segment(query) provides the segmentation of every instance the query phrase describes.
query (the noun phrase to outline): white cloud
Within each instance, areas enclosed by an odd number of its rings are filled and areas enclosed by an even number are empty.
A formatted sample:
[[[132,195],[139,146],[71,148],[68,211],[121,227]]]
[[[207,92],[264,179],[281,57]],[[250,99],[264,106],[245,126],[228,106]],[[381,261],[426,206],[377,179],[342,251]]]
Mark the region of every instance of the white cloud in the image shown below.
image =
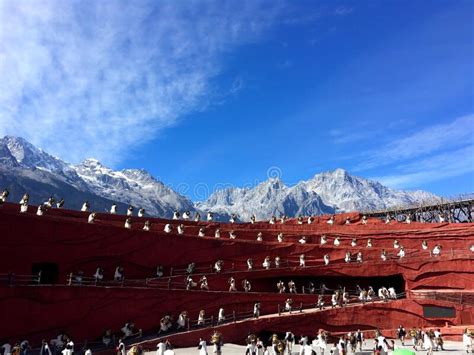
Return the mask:
[[[474,144],[474,114],[464,116],[460,117],[449,123],[435,124],[405,137],[393,140],[384,147],[381,147],[374,151],[364,153],[364,158],[361,162],[354,170],[364,170],[393,164],[402,161],[413,161],[413,159],[421,157],[423,159],[431,155],[439,153],[443,154],[446,150],[452,150],[468,146]]]
[[[220,71],[220,55],[245,42],[257,40],[262,33],[273,24],[282,12],[281,2],[248,1],[244,2],[221,1],[211,2],[181,1],[177,2],[111,1],[4,0],[0,2],[0,134],[20,135],[54,154],[74,162],[92,155],[109,164],[116,163],[130,147],[151,139],[164,128],[172,125],[183,115],[206,105],[212,92],[211,81]],[[238,80],[232,87],[237,91],[244,85]]]
[[[442,153],[434,154],[426,158],[410,160],[407,163],[397,166],[397,174],[375,177],[373,179],[393,188],[408,188],[419,187],[427,183],[438,181],[474,172],[474,143],[459,149],[446,151]]]

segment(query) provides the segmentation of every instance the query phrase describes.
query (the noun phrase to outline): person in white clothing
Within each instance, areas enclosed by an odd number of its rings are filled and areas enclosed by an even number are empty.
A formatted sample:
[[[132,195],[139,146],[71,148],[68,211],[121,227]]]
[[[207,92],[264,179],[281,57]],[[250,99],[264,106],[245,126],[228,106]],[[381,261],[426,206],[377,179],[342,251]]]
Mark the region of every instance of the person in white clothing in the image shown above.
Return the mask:
[[[205,230],[202,226],[202,228],[200,228],[198,233],[198,237],[205,237]]]
[[[372,248],[373,247],[372,240],[370,237],[367,241],[367,248]]]
[[[261,242],[262,240],[263,242],[263,236],[262,232],[259,232],[257,235],[257,241]]]
[[[220,238],[221,234],[220,233],[220,229],[216,229],[214,235],[215,238]]]
[[[381,253],[381,257],[382,261],[386,261],[388,257],[387,256],[387,252],[383,249]]]
[[[432,251],[432,255],[436,257],[440,256],[442,247],[442,246],[438,244],[436,245],[435,246]]]
[[[247,270],[249,271],[253,270],[253,261],[250,257],[248,260],[247,258]]]
[[[320,244],[323,245],[327,244],[327,237],[324,235],[322,235],[320,239]]]
[[[197,325],[199,326],[203,326],[205,323],[205,310],[200,310],[198,317]]]
[[[423,240],[422,243],[422,248],[423,250],[427,250],[428,248],[428,244],[426,240]]]
[[[229,222],[232,223],[232,224],[237,222],[237,216],[236,214],[232,214],[230,218]]]
[[[88,201],[85,201],[82,206],[81,209],[82,212],[87,212],[89,209],[89,205]]]
[[[119,339],[119,343],[117,347],[118,351],[117,353],[121,355],[126,355],[126,350],[125,345],[122,339]]]
[[[229,238],[232,239],[236,239],[237,235],[236,234],[233,230],[229,232]]]
[[[96,283],[100,283],[103,279],[104,278],[103,269],[101,267],[97,267],[94,276],[93,276]]]
[[[43,216],[45,208],[43,205],[39,205],[37,209],[36,215],[39,216]]]
[[[182,216],[183,220],[188,221],[190,219],[191,215],[190,211],[185,211]]]
[[[269,221],[269,224],[275,224],[276,222],[276,217],[274,216],[272,216]]]
[[[10,343],[9,342],[5,342],[0,348],[0,349],[3,353],[3,355],[11,355],[11,350],[12,348]],[[46,345],[47,347],[47,344]],[[49,347],[48,348],[49,350]]]
[[[88,217],[88,223],[93,224],[95,221],[96,213],[91,213]]]
[[[393,246],[395,249],[399,249],[400,248],[400,244],[398,240],[395,240],[393,244]]]
[[[172,231],[172,225],[170,224],[166,224],[164,228],[164,232],[167,233],[171,233]]]
[[[220,323],[224,322],[226,318],[224,313],[224,309],[222,308],[220,308],[218,312],[218,323]]]
[[[25,201],[21,203],[20,206],[20,213],[26,213],[28,209],[28,201]]]
[[[110,214],[117,214],[117,206],[114,202],[114,205],[113,203],[110,209]]]
[[[221,260],[218,260],[214,265],[214,269],[216,273],[220,273],[222,271],[223,263],[225,263]]]
[[[260,302],[256,302],[254,305],[253,312],[253,314],[255,318],[259,318],[260,314],[260,306],[261,308]]]
[[[277,256],[275,258],[275,268],[279,268],[280,266],[280,258],[281,257]]]
[[[271,263],[270,257],[268,255],[266,258],[265,256],[264,262],[262,264],[263,268],[268,269],[266,270],[270,269]]]
[[[123,273],[123,267],[119,266],[117,266],[115,270],[114,276],[114,280],[117,281],[123,281],[124,276]]]
[[[132,221],[131,218],[127,218],[125,222],[124,227],[128,229],[131,229],[132,225]]]
[[[339,246],[341,243],[339,237],[336,237],[333,243],[335,247],[336,246]]]
[[[65,349],[62,350],[62,354],[65,355],[72,355],[74,352],[74,344],[72,340],[68,338],[66,344]]]
[[[177,229],[178,234],[180,235],[184,234],[184,225],[182,224],[180,224]]]
[[[194,222],[199,222],[201,218],[200,214],[197,212],[195,213]]]
[[[172,217],[173,220],[179,220],[179,212],[176,210],[175,210]]]
[[[281,243],[282,241],[283,243],[284,238],[283,233],[279,233],[277,236],[277,241]]]
[[[332,225],[334,224],[334,216],[331,216],[327,222],[327,224]]]
[[[326,266],[329,265],[330,262],[330,258],[329,254],[325,254],[323,258],[324,260],[324,262]]]
[[[86,348],[88,349],[84,352],[84,355],[92,355],[92,352],[90,348]]]
[[[208,212],[207,215],[207,221],[209,222],[213,221],[214,217],[214,214],[212,212]]]
[[[144,231],[149,231],[151,226],[151,224],[149,220],[145,221],[143,228]]]
[[[350,263],[351,261],[351,252],[349,251],[348,250],[345,254],[345,259],[343,260],[347,263]]]
[[[251,224],[255,224],[256,220],[256,216],[254,213],[250,218],[250,220]]]
[[[321,355],[322,353],[323,355],[327,347],[327,336],[325,332],[321,329],[318,333],[317,338],[313,340],[312,344],[314,348],[320,348]]]
[[[382,347],[383,351],[386,353],[388,353],[389,347],[389,345],[386,339],[382,334],[381,332],[376,332],[376,337],[377,345]]]
[[[208,281],[206,276],[204,275],[200,278],[199,283],[200,281],[200,289],[203,290],[209,290]]]
[[[356,256],[356,262],[361,263],[363,262],[363,257],[362,252],[358,252]]]
[[[185,329],[188,317],[187,318],[187,313],[188,312],[184,311],[179,314],[177,322],[177,330],[184,329]]]
[[[127,216],[132,216],[133,214],[133,210],[134,210],[133,206],[129,205],[129,206],[126,213]]]
[[[307,240],[306,241],[306,236],[302,236],[299,240],[299,243],[302,244],[306,244]]]
[[[429,332],[427,331],[422,331],[423,343],[423,348],[427,351],[427,355],[432,355],[433,353],[433,341]]]
[[[405,257],[406,254],[405,253],[404,247],[402,246],[401,245],[400,250],[397,255],[398,255],[401,260],[404,256]]]
[[[232,277],[231,276],[228,280],[229,288],[229,292],[235,292],[237,291],[236,286],[235,279]]]
[[[301,267],[305,267],[305,255],[303,254],[301,254],[299,260],[299,266]]]
[[[198,347],[199,353],[197,354],[202,355],[208,355],[207,349],[207,345],[205,340],[201,338],[200,337]]]
[[[473,340],[472,336],[467,328],[464,330],[463,337],[463,345],[466,352],[466,353],[473,352],[474,352],[473,347]]]
[[[157,344],[157,348],[156,355],[164,355],[165,349],[165,344],[164,342],[160,340],[161,341]]]
[[[145,209],[144,208],[140,208],[138,212],[138,217],[144,217],[145,213]]]
[[[356,247],[357,245],[357,239],[355,238],[354,237],[351,241],[351,245],[352,247]]]

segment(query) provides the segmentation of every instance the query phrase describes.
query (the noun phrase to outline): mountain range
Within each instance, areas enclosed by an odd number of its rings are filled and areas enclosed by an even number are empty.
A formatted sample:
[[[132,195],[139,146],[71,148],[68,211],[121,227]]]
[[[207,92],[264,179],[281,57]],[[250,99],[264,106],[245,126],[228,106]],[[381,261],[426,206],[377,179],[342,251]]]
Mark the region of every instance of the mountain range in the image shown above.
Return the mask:
[[[116,171],[105,166],[95,159],[88,159],[77,165],[71,164],[49,154],[20,137],[5,136],[0,141],[0,188],[5,187],[10,190],[10,201],[19,201],[24,192],[29,192],[31,204],[44,202],[52,195],[58,199],[64,197],[68,208],[79,209],[84,201],[88,200],[92,209],[99,212],[108,211],[112,203],[117,203],[120,212],[124,212],[128,205],[145,208],[147,214],[162,217],[171,217],[175,210],[182,211],[201,212],[212,211],[221,219],[226,219],[231,214],[237,214],[241,220],[248,220],[253,213],[259,219],[266,219],[273,215],[286,215],[292,217],[302,215],[318,215],[328,213],[374,210],[436,201],[440,198],[426,191],[403,191],[390,189],[377,182],[354,176],[342,169],[317,174],[312,179],[300,182],[292,186],[287,186],[278,178],[271,178],[252,188],[228,188],[216,191],[205,201],[196,203],[174,191],[142,169],[127,169]]]

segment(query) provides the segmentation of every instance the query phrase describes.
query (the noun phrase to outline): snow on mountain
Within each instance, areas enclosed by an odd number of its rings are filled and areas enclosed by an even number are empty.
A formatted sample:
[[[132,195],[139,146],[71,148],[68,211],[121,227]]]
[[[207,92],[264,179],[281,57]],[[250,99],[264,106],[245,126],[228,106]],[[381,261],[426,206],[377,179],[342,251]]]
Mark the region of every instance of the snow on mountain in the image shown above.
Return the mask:
[[[9,168],[8,173],[0,175],[3,181],[8,181],[14,192],[21,195],[26,191],[36,196],[33,186],[37,187],[41,183],[42,195],[37,197],[40,201],[32,199],[36,203],[42,201],[51,194],[63,197],[74,196],[74,200],[78,200],[77,193],[84,192],[84,200],[89,200],[93,209],[103,211],[111,205],[111,201],[123,203],[121,207],[125,213],[125,206],[130,204],[138,208],[143,207],[148,214],[157,216],[170,217],[174,210],[187,210],[194,211],[193,203],[185,197],[180,195],[157,180],[144,170],[127,169],[120,171],[115,171],[102,165],[98,160],[88,159],[78,165],[69,164],[41,150],[22,138],[6,136],[0,140],[0,168],[4,169]],[[18,177],[16,184],[10,179],[6,175],[14,175]],[[51,186],[49,194],[44,196],[47,185]],[[65,188],[65,184],[70,185],[73,189]],[[18,186],[18,181],[22,181],[22,186]],[[95,199],[97,206],[92,203]]]
[[[430,193],[423,191],[404,191],[394,190],[384,186],[378,182],[351,175],[346,171],[342,169],[337,169],[333,171],[317,174],[313,179],[299,183],[308,191],[312,191],[316,193],[321,197],[325,204],[332,206],[339,212],[357,211],[378,210],[390,208],[398,206],[405,206],[429,202],[434,202],[439,201],[438,197]]]
[[[149,213],[154,215],[171,217],[175,210],[183,211],[184,210],[194,211],[193,203],[187,198],[177,193],[157,180],[144,170],[130,169],[115,171],[102,165],[100,162],[94,159],[88,159],[74,167],[78,175],[85,181],[88,186],[89,190],[100,196],[108,198],[138,207],[143,207]]]
[[[0,140],[0,185],[9,186],[15,199],[19,199],[24,192],[28,191],[35,202],[43,201],[51,194],[74,201],[74,208],[79,208],[83,200],[90,200],[93,209],[100,211],[107,209],[113,201],[120,203],[119,210],[124,210],[130,204],[137,208],[143,207],[148,214],[170,218],[174,210],[185,211],[213,211],[220,219],[225,219],[232,213],[238,214],[241,220],[248,220],[253,213],[259,219],[266,219],[274,215],[285,215],[293,217],[300,215],[315,215],[338,212],[375,210],[439,201],[439,197],[424,191],[401,191],[390,189],[377,182],[354,176],[342,169],[317,174],[311,179],[289,187],[277,178],[272,178],[252,188],[228,188],[214,192],[206,201],[194,204],[187,198],[179,194],[156,179],[145,170],[129,169],[115,171],[103,165],[95,159],[88,159],[77,165],[73,165],[54,157],[21,138],[6,136]]]
[[[258,219],[268,219],[273,215],[277,216],[282,215],[294,216],[303,215],[316,215],[326,213],[331,213],[335,210],[325,204],[317,194],[311,191],[306,191],[299,186],[289,187],[283,184],[278,178],[274,179],[272,178],[260,184],[253,189],[229,188],[217,191],[210,196],[205,202],[197,204],[197,207],[203,210],[210,210],[221,215],[229,215],[233,213],[239,215],[240,219],[248,221],[253,213]]]
[[[301,182],[291,187],[286,186],[278,179],[270,179],[251,189],[229,188],[215,192],[204,202],[198,204],[199,208],[213,211],[222,215],[236,213],[243,219],[248,220],[253,213],[259,219],[267,219],[274,215],[286,215],[295,217],[301,215],[318,215],[328,213],[384,209],[397,206],[403,206],[432,201],[439,201],[438,197],[430,193],[422,191],[399,191],[388,188],[379,183],[351,175],[341,168],[334,171],[318,174],[313,179]]]

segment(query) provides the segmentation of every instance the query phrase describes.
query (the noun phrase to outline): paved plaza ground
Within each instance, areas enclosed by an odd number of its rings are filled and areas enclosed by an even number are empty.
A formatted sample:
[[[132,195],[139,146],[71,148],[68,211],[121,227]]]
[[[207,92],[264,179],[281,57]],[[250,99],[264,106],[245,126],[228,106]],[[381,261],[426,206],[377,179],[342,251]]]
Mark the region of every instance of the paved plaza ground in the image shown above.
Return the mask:
[[[463,348],[462,342],[445,341],[444,351],[435,351],[434,354],[444,355],[443,354],[449,355],[466,354],[466,352]],[[230,344],[226,344],[222,349],[222,355],[245,355],[245,346]],[[178,349],[174,349],[175,355],[198,355],[199,352],[196,347]],[[371,339],[366,341],[362,352],[357,352],[354,354],[365,355],[372,354],[372,351],[374,342]],[[291,355],[299,355],[299,346],[296,344]],[[397,346],[414,350],[409,346],[402,347],[400,342],[396,341]],[[212,350],[212,346],[208,346],[208,354],[213,355]],[[426,351],[416,351],[417,355],[426,354]],[[147,355],[155,355],[155,352],[148,352]],[[327,349],[324,354],[329,355],[329,349]],[[320,355],[320,351],[316,353]],[[351,351],[349,354],[353,354]]]

